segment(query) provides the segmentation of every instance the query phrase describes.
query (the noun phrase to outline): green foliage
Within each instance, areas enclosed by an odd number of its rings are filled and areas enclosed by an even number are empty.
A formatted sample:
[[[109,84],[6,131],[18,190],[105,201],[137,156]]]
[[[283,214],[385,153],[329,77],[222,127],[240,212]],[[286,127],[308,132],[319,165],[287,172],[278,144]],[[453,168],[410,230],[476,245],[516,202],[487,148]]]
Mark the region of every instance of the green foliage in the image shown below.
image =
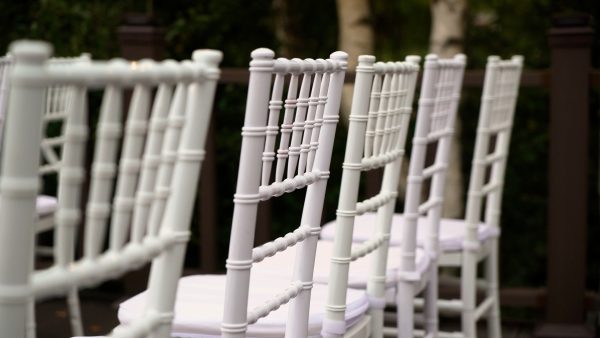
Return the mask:
[[[5,49],[12,40],[25,38],[46,40],[54,45],[55,54],[60,56],[77,55],[83,52],[89,52],[96,58],[105,58],[116,55],[118,51],[116,29],[120,21],[123,10],[122,2],[113,1],[42,0],[44,1],[14,2],[0,2],[0,19],[5,25],[7,33],[0,38],[0,43]]]
[[[546,33],[550,23],[549,19],[553,11],[550,0],[516,1],[494,0],[490,1],[470,1],[471,6],[468,12],[465,51],[469,58],[470,67],[477,68],[484,68],[487,56],[493,54],[505,57],[516,54],[525,54],[527,67],[536,68],[547,67],[549,63],[549,55],[547,47],[547,38]]]
[[[272,48],[276,47],[270,12],[270,1],[265,0],[244,2],[243,6],[239,1],[233,0],[205,1],[176,0],[172,1],[155,1],[155,14],[159,23],[166,28],[167,55],[178,59],[189,58],[191,51],[198,48],[214,48],[224,51],[224,66],[247,66],[249,54],[256,47],[265,47]]]
[[[373,25],[376,37],[375,41],[376,53],[378,59],[385,60],[394,60],[403,59],[405,55],[413,54],[418,55],[425,55],[428,50],[428,44],[431,20],[429,6],[429,0],[387,1],[385,0],[371,0],[371,5],[373,20]]]

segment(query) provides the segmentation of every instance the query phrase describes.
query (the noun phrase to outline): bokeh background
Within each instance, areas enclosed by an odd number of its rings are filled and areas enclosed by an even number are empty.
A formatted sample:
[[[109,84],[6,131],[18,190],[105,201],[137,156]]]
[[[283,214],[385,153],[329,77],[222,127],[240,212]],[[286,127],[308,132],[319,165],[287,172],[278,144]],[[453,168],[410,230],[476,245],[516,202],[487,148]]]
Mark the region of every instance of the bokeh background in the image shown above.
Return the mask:
[[[11,41],[23,37],[41,39],[53,43],[56,56],[69,56],[89,52],[95,60],[122,56],[118,32],[119,26],[137,20],[164,30],[164,58],[188,59],[195,48],[212,48],[224,51],[223,67],[247,67],[250,52],[257,47],[269,47],[282,56],[307,57],[325,57],[340,47],[340,7],[344,0],[219,0],[121,1],[69,0],[0,1],[0,49],[5,50]],[[501,282],[503,288],[543,288],[546,284],[548,205],[549,92],[546,85],[522,87],[518,102],[504,194],[501,251]],[[468,69],[484,69],[487,55],[496,54],[506,58],[516,53],[525,55],[527,69],[545,71],[550,66],[550,50],[547,33],[552,24],[552,17],[558,14],[584,14],[597,18],[591,21],[595,36],[592,49],[592,64],[597,69],[600,65],[600,40],[599,35],[600,1],[499,0],[448,1],[466,5],[462,19],[463,34],[456,43],[457,48],[468,55]],[[192,271],[223,271],[229,234],[236,175],[246,91],[246,85],[233,83],[219,85],[213,122],[216,188],[213,194],[216,229],[213,238],[202,238],[202,201],[199,201],[194,221],[192,239],[185,266]],[[373,29],[369,47],[379,60],[398,60],[409,54],[426,55],[432,48],[432,5],[441,0],[364,0],[367,5],[361,23]],[[597,86],[590,89],[590,151],[586,287],[597,295],[600,285],[600,238],[598,165],[599,161],[599,94]],[[463,124],[461,136],[462,152],[460,156],[463,176],[468,178],[481,92],[481,87],[471,86],[464,90],[459,113]],[[274,238],[297,226],[301,195],[297,194],[287,198],[279,199],[263,211],[273,224],[265,236]],[[325,210],[324,221],[333,219],[337,202],[345,129],[342,125],[338,132]],[[540,309],[508,308],[508,316],[535,319],[542,315]],[[203,240],[215,242],[215,248],[207,253],[200,244]],[[56,184],[47,183],[44,188],[51,193]]]

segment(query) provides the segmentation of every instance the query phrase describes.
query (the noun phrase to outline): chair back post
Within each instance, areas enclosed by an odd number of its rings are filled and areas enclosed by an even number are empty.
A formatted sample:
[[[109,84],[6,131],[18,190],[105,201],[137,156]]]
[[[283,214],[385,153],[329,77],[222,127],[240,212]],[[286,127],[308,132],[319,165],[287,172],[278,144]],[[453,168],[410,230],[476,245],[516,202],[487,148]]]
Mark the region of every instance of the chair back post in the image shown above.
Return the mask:
[[[506,69],[503,76],[508,78],[502,78],[508,82],[503,85],[509,88],[502,88],[500,95],[503,96],[506,112],[508,114],[506,123],[509,124],[504,131],[500,132],[497,136],[495,154],[499,155],[499,159],[492,165],[491,180],[492,184],[497,184],[498,188],[490,192],[488,205],[486,208],[485,223],[499,228],[506,165],[508,159],[510,142],[513,126],[514,116],[522,71],[524,59],[522,55],[515,55],[508,61],[504,61],[504,66]]]
[[[253,262],[252,258],[253,240],[254,236],[259,198],[259,190],[261,175],[260,168],[266,133],[265,124],[267,117],[274,60],[274,52],[264,48],[258,48],[251,53],[250,74],[244,125],[242,129],[242,141],[236,191],[234,198],[234,209],[228,257],[226,263],[227,273],[223,320],[221,328],[223,338],[244,338],[247,326],[248,299],[250,270]]]
[[[329,83],[327,94],[328,98],[324,108],[322,124],[319,137],[319,146],[315,156],[313,171],[320,171],[320,179],[308,186],[305,197],[304,207],[300,225],[309,227],[311,236],[307,237],[304,241],[298,244],[294,266],[293,280],[298,281],[302,284],[302,289],[296,298],[291,300],[289,309],[285,335],[286,338],[302,338],[308,336],[308,321],[311,290],[313,282],[313,274],[317,243],[320,230],[322,212],[329,172],[335,134],[340,110],[341,96],[347,65],[348,53],[338,51],[331,54],[327,61],[336,70],[330,74]]]
[[[175,235],[179,237],[178,243],[174,245],[153,261],[149,279],[148,290],[149,294],[146,315],[153,316],[158,316],[162,319],[153,336],[157,338],[167,338],[171,336],[171,326],[178,281],[182,271],[186,246],[189,238],[189,231],[194,203],[204,155],[204,151],[212,109],[212,105],[220,72],[218,67],[222,59],[222,52],[214,50],[198,50],[193,53],[192,61],[203,66],[203,79],[189,84],[185,115],[186,122],[183,128],[172,179],[171,189],[179,193],[168,200],[164,214],[161,232]]]
[[[456,54],[452,60],[443,60],[442,67],[447,69],[439,74],[444,76],[438,80],[439,84],[444,87],[437,89],[451,92],[442,94],[447,96],[449,102],[445,103],[448,114],[443,136],[438,140],[438,148],[435,155],[435,165],[438,169],[431,175],[430,200],[434,204],[427,213],[428,222],[427,239],[425,243],[425,247],[432,257],[437,257],[439,249],[439,226],[442,215],[443,203],[447,172],[458,107],[460,100],[462,85],[466,63],[466,56],[463,54]],[[453,83],[451,88],[445,88],[449,83]]]
[[[465,220],[466,224],[465,248],[478,248],[478,225],[481,221],[483,206],[483,199],[486,198],[484,221],[487,225],[498,227],[501,211],[501,204],[505,170],[508,154],[516,101],[518,92],[523,61],[522,56],[515,56],[510,60],[502,60],[497,56],[490,56],[488,60],[483,91],[481,100],[480,115],[471,172]],[[488,167],[491,168],[490,177],[488,183],[485,182]],[[493,152],[489,154],[491,145],[493,145]]]
[[[480,221],[483,197],[481,193],[481,189],[484,184],[486,169],[486,165],[484,159],[488,153],[490,133],[488,128],[490,113],[493,107],[495,84],[499,75],[498,71],[500,58],[494,55],[488,57],[483,90],[482,94],[479,118],[471,172],[470,177],[465,219],[466,233],[464,241],[465,248],[470,247],[479,248],[478,233],[478,225]]]
[[[345,330],[345,318],[346,298],[351,250],[352,234],[362,166],[361,162],[363,156],[371,90],[375,70],[374,65],[376,57],[369,55],[361,55],[358,59],[351,109],[343,168],[335,228],[334,248],[332,255],[330,279],[328,285],[328,297],[326,309],[326,315],[323,322],[322,333],[324,337],[343,334]]]
[[[413,176],[413,175],[422,173],[425,163],[425,158],[427,146],[427,135],[429,131],[431,122],[431,115],[434,110],[435,100],[435,87],[438,81],[439,75],[439,69],[438,56],[430,54],[426,56],[417,118],[414,135],[412,143],[412,150],[409,167],[404,215],[404,223],[402,227],[402,236],[403,240],[402,253],[414,253],[416,246],[416,232],[417,222],[419,215],[418,210],[422,188],[422,176]],[[414,256],[407,255],[403,255],[400,266],[403,271],[413,271],[415,267]]]
[[[24,337],[26,328],[26,305],[31,295],[30,283],[31,263],[33,259],[33,243],[36,213],[35,204],[39,183],[38,177],[39,163],[39,147],[41,140],[43,115],[45,99],[45,84],[27,79],[31,76],[35,78],[44,73],[43,65],[51,54],[51,46],[45,43],[29,41],[17,41],[9,47],[15,62],[10,75],[11,86],[2,155],[0,183],[0,248],[0,321],[0,338]]]

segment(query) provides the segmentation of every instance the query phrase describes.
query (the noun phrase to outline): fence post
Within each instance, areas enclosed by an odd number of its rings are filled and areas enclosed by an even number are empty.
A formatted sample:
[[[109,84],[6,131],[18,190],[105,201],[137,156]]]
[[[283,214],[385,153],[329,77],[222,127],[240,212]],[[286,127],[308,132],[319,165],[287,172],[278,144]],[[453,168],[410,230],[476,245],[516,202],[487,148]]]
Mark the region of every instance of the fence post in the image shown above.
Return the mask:
[[[125,17],[122,24],[117,29],[119,43],[123,57],[130,60],[138,60],[144,58],[151,58],[157,60],[162,60],[165,48],[164,41],[164,29],[156,25],[152,17],[148,15],[139,13],[128,13]]]
[[[592,337],[591,333],[584,325],[584,303],[586,264],[586,235],[588,223],[589,120],[589,81],[591,50],[593,31],[590,26],[590,16],[576,15],[553,17],[553,24],[548,34],[551,51],[549,158],[549,213],[547,260],[547,287],[546,320],[537,330],[536,337]]]

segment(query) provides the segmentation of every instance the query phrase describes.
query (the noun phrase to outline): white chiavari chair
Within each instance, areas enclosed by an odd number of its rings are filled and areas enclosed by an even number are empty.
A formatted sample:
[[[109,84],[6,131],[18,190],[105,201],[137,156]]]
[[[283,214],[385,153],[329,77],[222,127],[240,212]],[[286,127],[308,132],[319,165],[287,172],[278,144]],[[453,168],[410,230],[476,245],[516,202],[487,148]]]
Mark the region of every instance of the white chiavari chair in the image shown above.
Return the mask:
[[[346,52],[331,53],[330,59],[274,59],[274,53],[268,49],[261,48],[251,52],[250,75],[236,192],[226,276],[202,275],[184,277],[179,282],[173,331],[174,336],[271,337],[318,337],[322,327],[326,287],[313,285],[313,267],[335,133],[347,60]],[[253,247],[258,203],[305,187],[306,193],[300,226],[283,237],[258,247]],[[281,255],[296,247],[298,254],[289,260],[283,270],[293,268],[291,273],[263,274],[256,270],[267,257]],[[127,322],[136,318],[145,306],[149,295],[144,292],[120,305],[119,320]],[[349,326],[361,320],[368,304],[365,293],[356,291],[348,297],[354,310],[348,317]]]
[[[383,311],[386,290],[393,291],[395,270],[399,259],[391,260],[397,264],[387,265],[387,241],[396,199],[400,168],[402,162],[419,68],[419,57],[409,55],[406,62],[374,62],[374,56],[360,56],[351,113],[338,210],[335,241],[319,241],[314,275],[315,283],[328,284],[328,301],[326,305],[326,316],[321,335],[328,337],[363,337],[368,336],[381,337],[383,329]],[[354,310],[347,303],[347,292],[352,293],[356,291],[348,288],[367,289],[369,304],[369,327],[363,330],[349,329],[345,323],[345,316]],[[354,217],[369,211],[377,211],[381,217],[370,240],[363,244],[352,246],[352,225]],[[377,195],[358,202],[359,193],[360,173],[384,168],[384,178],[380,191]],[[291,249],[266,261],[255,269],[262,273],[281,273],[283,267],[292,259],[295,252]]]
[[[439,59],[434,55],[427,55],[419,103],[419,111],[412,146],[402,223],[398,230],[401,234],[402,244],[399,248],[400,261],[396,291],[397,325],[397,337],[423,336],[428,337],[438,337],[438,327],[437,297],[438,289],[439,224],[441,217],[446,173],[459,100],[466,61],[465,55],[460,54],[451,59]],[[427,265],[424,270],[419,263],[417,240],[418,218],[424,214],[427,220],[421,227],[425,227],[426,239],[423,247]],[[424,297],[424,331],[414,331],[414,299],[421,292]],[[428,148],[435,148],[433,163],[426,167]],[[429,183],[429,193],[423,194],[425,180]]]
[[[359,58],[351,113],[349,119],[349,130],[339,202],[335,224],[335,234],[332,246],[326,241],[320,241],[319,245],[333,247],[329,253],[331,258],[328,285],[327,324],[323,328],[323,337],[342,337],[345,333],[345,327],[339,324],[345,312],[345,299],[350,274],[355,285],[361,271],[363,281],[367,286],[370,308],[372,337],[382,337],[383,329],[383,311],[385,303],[387,260],[388,248],[387,243],[398,190],[397,190],[408,131],[419,67],[419,58],[414,56],[407,57],[407,62],[379,62],[373,65],[374,57],[363,56]],[[369,211],[377,211],[378,218],[373,234],[369,240],[361,244],[352,246],[352,230],[354,217]],[[358,200],[360,173],[374,170],[384,168],[383,180],[378,194],[360,202]],[[372,264],[370,269],[353,268],[353,261],[358,260]]]
[[[6,113],[8,93],[9,84],[8,81],[8,76],[11,66],[11,57],[8,55],[4,55],[6,56],[0,57],[0,145],[2,138],[2,132]]]
[[[59,130],[67,117],[66,113],[72,94],[72,88],[65,86],[52,86],[47,89],[44,119],[44,130],[50,125]],[[60,152],[64,139],[62,135],[50,136],[47,129],[41,145],[41,158],[43,162],[39,171],[40,179],[52,175],[57,176],[60,170]],[[54,228],[54,214],[58,205],[57,198],[49,195],[38,195],[36,202],[37,221],[36,234],[45,232]],[[8,95],[9,81],[8,73],[12,65],[12,57],[8,55],[0,58],[0,140],[1,138]],[[67,302],[73,335],[83,335],[83,331],[77,289],[72,289],[67,296]],[[90,57],[87,53],[80,56],[74,57],[51,58],[49,62],[58,66],[70,66],[80,62],[90,62]],[[27,338],[36,338],[35,306],[33,301],[30,305],[27,329]],[[54,248],[35,244],[37,254],[52,256]]]
[[[446,237],[454,244],[442,247],[441,266],[456,267],[461,268],[461,299],[439,300],[438,307],[444,311],[462,314],[462,331],[458,334],[463,337],[477,337],[477,322],[482,319],[487,319],[488,337],[501,338],[501,328],[498,289],[498,244],[500,232],[499,224],[506,163],[508,156],[511,133],[523,62],[522,56],[515,56],[508,60],[501,60],[496,56],[489,56],[487,64],[469,186],[465,220],[446,220],[451,226],[442,227]],[[483,281],[477,277],[477,264],[483,261],[485,265]],[[484,299],[477,303],[478,284],[482,286],[485,293]]]
[[[23,337],[25,333],[27,304],[33,299],[65,294],[76,288],[94,285],[153,261],[148,290],[151,296],[143,316],[133,323],[117,327],[112,334],[116,337],[144,337],[152,333],[156,337],[169,337],[177,281],[182,271],[183,257],[203,153],[203,148],[219,72],[218,65],[222,56],[218,51],[195,51],[193,61],[156,63],[150,60],[129,64],[124,61],[93,62],[61,67],[46,61],[51,52],[50,46],[42,42],[23,41],[12,44],[11,50],[14,60],[2,158],[0,184],[0,251],[0,337]],[[47,269],[31,271],[35,225],[35,200],[38,186],[39,152],[41,144],[46,89],[53,86],[72,86],[73,91],[63,129],[64,138],[59,176],[58,207],[55,217],[55,263]],[[88,134],[87,119],[87,93],[97,89],[102,90],[103,97],[99,117],[90,183],[90,195],[84,218],[80,205],[85,174],[83,161]],[[74,260],[75,230],[80,223],[84,223],[84,257]],[[125,126],[123,124],[123,96],[125,88],[134,88]],[[103,249],[109,232],[108,249]]]

